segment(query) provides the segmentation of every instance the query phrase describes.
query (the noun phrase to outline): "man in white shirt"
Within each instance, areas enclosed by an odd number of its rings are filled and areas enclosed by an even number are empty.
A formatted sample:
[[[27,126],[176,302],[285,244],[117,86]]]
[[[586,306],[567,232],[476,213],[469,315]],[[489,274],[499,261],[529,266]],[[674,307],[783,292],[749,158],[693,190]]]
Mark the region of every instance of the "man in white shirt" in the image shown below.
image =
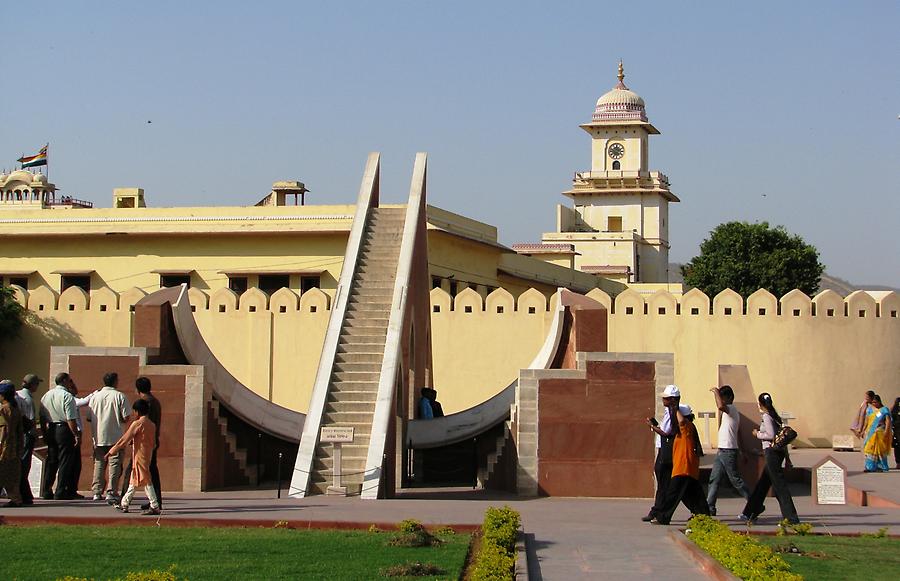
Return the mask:
[[[68,389],[75,385],[68,373],[62,372],[55,377],[55,388],[48,391],[41,399],[41,404],[45,413],[48,426],[44,433],[45,440],[48,446],[48,450],[42,487],[44,499],[70,500],[77,498],[77,482],[75,482],[76,455],[80,440],[80,433],[76,424],[77,412],[75,399]],[[55,494],[53,490],[54,480],[57,484]]]
[[[32,396],[43,380],[35,374],[27,374],[23,379],[21,389],[16,392],[16,400],[23,418],[23,424],[25,435],[23,453],[21,460],[20,493],[24,505],[33,505],[33,496],[29,479],[34,449],[38,435],[37,427],[40,415],[40,401]]]
[[[716,504],[719,486],[725,473],[734,489],[745,499],[749,498],[750,492],[746,484],[741,477],[738,466],[739,444],[738,432],[740,424],[740,414],[734,404],[734,392],[730,386],[726,385],[719,388],[715,387],[710,389],[716,400],[717,407],[720,412],[720,425],[718,434],[717,455],[714,461],[709,482],[707,501],[712,516],[716,516]]]
[[[118,376],[114,371],[104,375],[104,387],[94,393],[89,404],[90,412],[89,419],[93,427],[93,445],[94,469],[92,486],[93,500],[98,501],[103,499],[104,486],[107,482],[105,477],[108,465],[109,471],[108,484],[105,488],[107,501],[119,500],[117,492],[122,470],[124,450],[110,456],[107,462],[107,454],[124,434],[124,426],[129,416],[129,404],[124,394],[117,390]]]
[[[650,522],[660,513],[665,501],[667,490],[672,477],[673,462],[672,455],[672,445],[675,435],[678,431],[678,423],[674,419],[681,397],[679,388],[675,385],[669,385],[663,390],[662,399],[664,410],[662,419],[659,423],[653,418],[647,418],[647,423],[656,435],[656,442],[657,454],[654,467],[654,472],[657,486],[654,504],[646,516],[642,517],[642,521]]]

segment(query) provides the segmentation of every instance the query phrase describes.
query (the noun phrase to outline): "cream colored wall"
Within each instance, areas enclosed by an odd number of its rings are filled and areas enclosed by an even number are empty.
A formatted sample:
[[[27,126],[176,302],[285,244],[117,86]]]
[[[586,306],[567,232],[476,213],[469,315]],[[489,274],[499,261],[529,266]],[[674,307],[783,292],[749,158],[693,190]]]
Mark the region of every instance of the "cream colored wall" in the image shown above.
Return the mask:
[[[811,300],[797,290],[779,300],[762,290],[744,302],[729,290],[711,300],[695,289],[681,296],[662,291],[647,296],[628,288],[613,301],[599,288],[587,294],[610,307],[609,333],[610,351],[674,353],[676,379],[687,401],[699,412],[715,409],[707,388],[717,383],[719,364],[747,365],[756,391],[770,391],[780,411],[793,413],[802,445],[828,446],[833,434],[845,434],[864,390],[873,388],[888,400],[900,395],[900,299],[896,293],[867,294],[860,291],[844,299],[828,290]],[[330,311],[328,295],[316,290],[298,295],[284,288],[269,298],[254,288],[239,297],[224,288],[210,295],[193,288],[190,297],[201,332],[222,364],[260,397],[305,413]],[[545,292],[531,288],[517,296],[499,288],[484,299],[472,289],[462,290],[453,301],[442,289],[431,291],[435,384],[447,414],[464,410],[492,397],[517,377],[518,370],[528,365],[544,341],[550,321]],[[28,292],[14,287],[30,312],[20,340],[3,343],[0,376],[17,380],[31,371],[47,376],[50,345],[129,346],[133,315],[129,308],[145,294],[138,288],[117,294],[107,289],[86,294],[76,287],[59,296],[46,286]]]
[[[745,316],[740,296],[728,290],[711,300],[695,289],[679,298],[662,291],[647,298],[630,289],[617,296],[614,304],[599,290],[588,295],[611,305],[609,343],[611,352],[674,352],[676,381],[683,393],[683,400],[699,411],[714,411],[714,404],[707,389],[717,383],[719,364],[747,365],[757,394],[769,390],[778,409],[798,417],[790,422],[799,432],[802,445],[830,446],[832,434],[846,434],[864,390],[875,389],[887,400],[900,395],[900,299],[895,293],[883,295],[878,302],[866,293],[856,292],[845,300],[831,290],[818,294],[813,302],[797,290],[779,300],[763,290],[750,296]],[[711,301],[716,314],[709,314]],[[830,308],[835,316],[826,316]]]
[[[244,269],[277,270],[322,270],[321,285],[326,292],[333,292],[342,263],[346,238],[344,233],[319,233],[301,236],[261,234],[256,236],[160,235],[152,237],[136,236],[73,236],[70,240],[11,237],[3,240],[3,254],[0,258],[0,272],[30,270],[39,271],[30,277],[29,284],[32,288],[45,285],[59,291],[62,276],[53,271],[95,270],[91,282],[92,288],[108,287],[118,292],[134,287],[150,292],[160,289],[160,276],[152,270],[194,270],[191,285],[207,291],[228,287],[228,277],[220,271]],[[299,289],[299,276],[293,282]]]
[[[580,205],[575,208],[582,216],[585,222],[600,232],[608,231],[608,217],[613,216],[622,216],[622,228],[625,233],[636,229],[638,234],[642,234],[644,230],[643,218],[641,208],[641,196],[637,194],[607,194],[609,195],[582,196],[579,200]]]
[[[625,155],[620,159],[621,165],[620,171],[647,170],[647,164],[643,154],[645,150],[644,143],[647,139],[647,133],[643,129],[637,128],[613,127],[607,128],[591,127],[590,132],[592,139],[592,171],[612,171],[612,159],[608,157],[608,146],[615,142],[622,143],[625,149]]]
[[[462,292],[452,301],[449,295],[441,289],[433,289],[431,293],[432,313],[431,317],[433,352],[433,381],[444,410],[448,414],[464,410],[493,397],[518,377],[519,370],[529,365],[539,350],[549,329],[550,321],[549,303],[541,292],[531,289],[516,297],[502,289],[497,289],[484,300],[470,288]],[[498,313],[498,307],[502,307],[503,313]]]
[[[201,333],[218,359],[232,375],[260,396],[288,408],[305,412],[309,399],[329,315],[329,296],[315,288],[300,296],[288,289],[278,290],[270,299],[258,289],[250,289],[239,297],[229,289],[221,289],[210,296],[196,288],[191,288],[190,298]],[[88,346],[130,346],[133,323],[132,305],[145,295],[141,289],[131,289],[119,295],[107,289],[92,292],[90,296],[74,286],[59,296],[47,286],[27,292],[15,286],[20,298],[29,308],[21,337],[2,346],[4,356],[0,361],[0,377],[18,380],[27,373],[38,373],[46,378],[49,367],[49,353],[51,345]]]

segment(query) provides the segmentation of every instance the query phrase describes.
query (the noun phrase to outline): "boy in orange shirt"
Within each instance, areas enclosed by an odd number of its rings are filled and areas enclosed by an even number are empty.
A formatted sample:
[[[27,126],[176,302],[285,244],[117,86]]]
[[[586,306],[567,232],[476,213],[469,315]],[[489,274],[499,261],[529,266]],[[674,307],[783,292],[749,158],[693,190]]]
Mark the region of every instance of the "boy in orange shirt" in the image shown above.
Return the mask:
[[[693,514],[709,515],[709,507],[699,477],[698,433],[693,423],[694,416],[689,405],[682,404],[678,406],[676,414],[679,430],[673,442],[673,463],[672,478],[667,488],[666,496],[662,506],[655,519],[651,521],[655,524],[668,525],[679,503],[683,502]]]

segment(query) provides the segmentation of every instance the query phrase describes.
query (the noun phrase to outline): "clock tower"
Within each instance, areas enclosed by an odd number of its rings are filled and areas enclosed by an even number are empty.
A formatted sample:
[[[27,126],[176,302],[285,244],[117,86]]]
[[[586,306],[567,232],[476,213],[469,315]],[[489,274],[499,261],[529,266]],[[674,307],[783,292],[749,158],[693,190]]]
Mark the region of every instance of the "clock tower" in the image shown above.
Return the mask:
[[[643,99],[624,84],[624,66],[620,61],[618,69],[618,84],[598,100],[591,121],[580,126],[591,138],[591,170],[575,174],[571,189],[562,193],[574,202],[573,207],[559,205],[557,209],[557,232],[543,234],[542,245],[569,245],[574,253],[574,268],[626,283],[668,283],[668,204],[680,200],[669,188],[668,178],[660,172],[649,170],[649,136],[660,133],[648,120]]]

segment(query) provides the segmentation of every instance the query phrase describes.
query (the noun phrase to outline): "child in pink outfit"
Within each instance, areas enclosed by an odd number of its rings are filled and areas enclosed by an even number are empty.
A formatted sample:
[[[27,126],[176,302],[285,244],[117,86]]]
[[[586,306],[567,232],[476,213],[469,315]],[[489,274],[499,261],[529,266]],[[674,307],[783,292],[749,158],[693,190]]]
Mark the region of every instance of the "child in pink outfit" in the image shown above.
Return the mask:
[[[157,515],[161,512],[157,494],[152,484],[150,473],[150,467],[156,436],[156,427],[148,416],[150,409],[148,402],[142,399],[137,399],[132,406],[137,418],[129,427],[123,436],[108,452],[107,456],[116,454],[128,444],[132,444],[132,460],[133,464],[129,487],[117,508],[123,512],[128,512],[129,505],[138,486],[143,486],[150,503],[150,508],[141,512],[146,515]]]

